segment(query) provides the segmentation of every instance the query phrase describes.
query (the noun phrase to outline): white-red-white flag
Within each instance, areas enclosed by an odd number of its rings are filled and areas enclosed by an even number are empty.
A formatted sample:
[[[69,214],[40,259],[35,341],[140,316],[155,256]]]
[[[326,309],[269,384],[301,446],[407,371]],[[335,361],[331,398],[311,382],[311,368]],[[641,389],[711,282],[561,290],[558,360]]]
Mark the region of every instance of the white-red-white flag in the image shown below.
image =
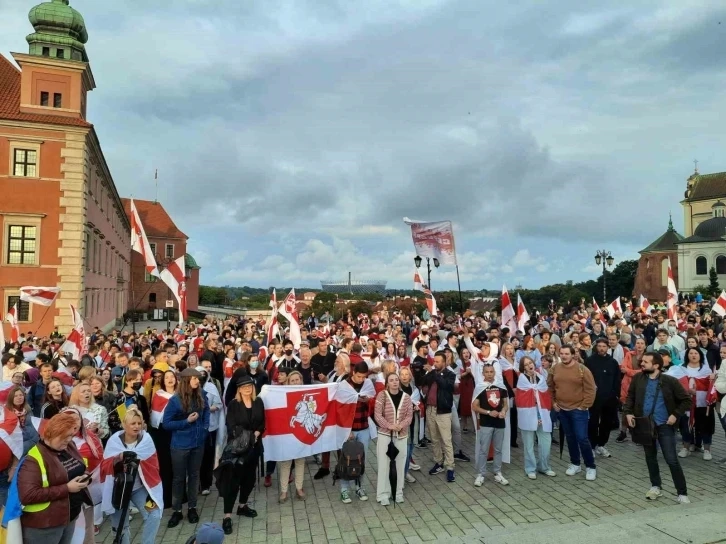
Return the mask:
[[[652,308],[647,298],[645,297],[641,294],[639,300],[639,305],[645,314],[650,315],[652,311]]]
[[[302,386],[263,386],[259,396],[263,401],[265,408],[265,432],[262,438],[266,460],[280,461],[292,458],[302,458],[328,451],[335,451],[341,448],[350,435],[359,394],[345,381],[336,383]]]
[[[712,308],[712,311],[716,313],[722,317],[726,315],[726,291],[722,290],[722,291]]]
[[[525,324],[531,319],[524,305],[520,295],[518,294],[517,317],[517,330],[524,332],[525,330]]]
[[[131,217],[131,245],[132,249],[142,255],[144,259],[146,270],[148,274],[157,277],[161,277],[157,267],[155,255],[153,254],[140,218],[133,199],[130,200]]]
[[[673,275],[670,259],[668,256],[667,298],[667,316],[669,320],[672,319],[678,321],[677,311],[678,299],[678,294]]]
[[[289,323],[290,339],[293,343],[295,350],[299,349],[302,340],[298,314],[297,315],[295,292],[294,288],[293,288],[279,307],[277,312],[287,319]]]
[[[173,395],[162,389],[158,389],[153,395],[150,410],[150,423],[153,428],[158,428],[162,422],[165,409],[169,401]]]
[[[424,291],[424,286],[425,286],[417,269],[414,272],[414,290]]]
[[[620,301],[620,297],[617,297],[614,301],[607,306],[606,310],[611,319],[616,317],[616,313],[622,314],[622,306]]]
[[[20,300],[39,305],[48,307],[51,306],[57,297],[61,290],[59,287],[44,287],[26,286],[20,288]]]
[[[74,323],[74,327],[67,337],[60,349],[74,360],[80,360],[81,356],[87,353],[87,341],[83,319],[81,315],[73,305],[70,305],[71,313]]]
[[[425,285],[424,292],[424,297],[427,307],[428,312],[430,316],[438,316],[438,309],[436,301],[434,296],[430,289]]]
[[[502,311],[501,315],[502,321],[501,326],[506,327],[511,331],[517,331],[517,326],[516,315],[512,305],[510,297],[505,284],[503,285],[501,301]]]
[[[276,296],[276,289],[273,288],[269,304],[271,308],[272,312],[271,316],[270,321],[266,329],[266,341],[269,346],[270,339],[279,335],[279,326],[277,317],[278,313],[278,306]]]
[[[6,316],[6,321],[10,324],[11,328],[11,343],[18,342],[20,337],[20,328],[18,320],[19,313],[18,308],[17,302],[8,312]]]
[[[186,275],[185,264],[185,256],[182,256],[169,264],[160,274],[160,277],[169,288],[177,301],[179,309],[179,323],[181,324],[186,321],[187,313]]]
[[[596,301],[594,297],[593,298],[593,310],[596,312],[601,313],[600,307],[599,306]]]

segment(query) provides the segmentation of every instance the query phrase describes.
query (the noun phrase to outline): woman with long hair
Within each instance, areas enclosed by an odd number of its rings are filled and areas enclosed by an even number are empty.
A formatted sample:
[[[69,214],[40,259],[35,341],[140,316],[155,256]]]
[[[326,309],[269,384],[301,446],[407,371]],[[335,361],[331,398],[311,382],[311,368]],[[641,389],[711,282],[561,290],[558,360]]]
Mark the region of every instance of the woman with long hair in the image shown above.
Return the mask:
[[[306,496],[303,488],[305,469],[305,458],[301,457],[293,460],[279,461],[280,494],[279,503],[285,503],[288,499],[288,489],[293,462],[295,467],[294,474],[296,495],[299,500],[305,500]],[[303,386],[303,377],[301,373],[297,371],[293,371],[287,376],[286,385],[295,386]]]
[[[545,347],[545,353],[542,355],[549,355],[551,359],[552,364],[556,364],[562,361],[559,356],[559,346],[553,342],[549,342]]]
[[[97,435],[101,439],[107,438],[109,434],[108,419],[108,412],[103,406],[95,402],[94,396],[92,394],[90,382],[80,382],[72,390],[69,401],[69,406],[78,408],[81,415],[85,422],[85,428]]]
[[[115,388],[112,381],[111,376],[111,371],[109,368],[105,368],[100,372],[100,376],[104,383],[105,387],[107,391],[115,392]]]
[[[181,510],[186,481],[186,490],[188,501],[188,521],[194,525],[200,520],[196,509],[200,470],[210,417],[209,405],[203,392],[199,372],[193,368],[186,368],[181,374],[177,392],[169,400],[163,415],[163,427],[171,432],[170,448],[173,474],[172,495],[172,507],[174,511],[168,523],[169,528],[176,527],[183,518]]]
[[[165,507],[172,507],[172,494],[173,476],[171,452],[171,434],[163,425],[163,417],[167,404],[176,391],[178,383],[176,372],[169,370],[162,374],[162,387],[156,390],[150,405],[150,426],[148,431],[156,446],[160,467],[160,472],[163,490],[164,503]]]
[[[396,345],[396,361],[399,367],[402,368],[410,365],[410,359],[408,355],[407,350],[405,343],[401,343]]]
[[[535,345],[535,341],[533,337],[529,335],[525,335],[522,342],[520,349],[516,351],[515,358],[516,364],[518,368],[519,360],[524,356],[528,356],[535,361],[536,368],[539,368],[541,364],[541,355],[542,355]]]
[[[461,419],[461,427],[462,433],[469,433],[468,429],[472,414],[471,407],[473,400],[473,394],[475,386],[473,377],[471,371],[471,352],[465,347],[461,347],[458,352],[459,358],[459,364],[461,368],[461,374],[459,388],[460,399],[458,412]]]
[[[627,398],[628,391],[631,383],[634,376],[641,372],[640,367],[641,360],[647,349],[646,342],[643,338],[636,338],[634,349],[630,354],[630,358],[624,358],[620,366],[621,373],[622,373],[620,393],[620,402],[624,404]],[[627,426],[624,417],[620,424],[620,430],[615,442],[622,443],[627,440]]]
[[[413,459],[414,444],[418,444],[418,439],[421,428],[421,418],[424,413],[424,407],[421,394],[414,382],[413,375],[409,367],[402,367],[399,372],[400,387],[411,399],[413,410],[413,415],[409,430],[407,442],[407,455],[404,470],[405,474],[405,478],[408,483],[415,483],[416,479],[410,472],[420,470],[420,466],[416,464]]]
[[[62,408],[68,406],[69,399],[61,381],[53,377],[46,387],[44,398],[44,403],[41,408],[40,415],[41,419],[49,419],[60,412]]]
[[[24,387],[20,386],[15,386],[10,389],[5,407],[9,411],[16,415],[23,431],[23,455],[27,454],[31,447],[35,445],[40,439],[38,432],[32,422],[32,410],[27,401],[27,393]]]
[[[265,412],[264,405],[261,399],[257,398],[254,380],[248,375],[243,375],[236,384],[236,392],[235,396],[228,406],[226,419],[228,443],[236,439],[244,432],[250,433],[251,447],[240,464],[236,458],[232,463],[223,465],[221,460],[218,469],[217,483],[222,482],[220,489],[224,504],[224,512],[223,527],[225,534],[232,534],[231,512],[239,492],[239,504],[236,515],[251,518],[257,517],[257,512],[249,507],[247,503],[251,492],[254,486],[259,458],[262,453],[262,444],[260,438],[265,429]]]
[[[91,392],[96,403],[104,407],[108,413],[116,407],[116,397],[114,393],[106,388],[106,384],[100,376],[96,376],[90,379]]]

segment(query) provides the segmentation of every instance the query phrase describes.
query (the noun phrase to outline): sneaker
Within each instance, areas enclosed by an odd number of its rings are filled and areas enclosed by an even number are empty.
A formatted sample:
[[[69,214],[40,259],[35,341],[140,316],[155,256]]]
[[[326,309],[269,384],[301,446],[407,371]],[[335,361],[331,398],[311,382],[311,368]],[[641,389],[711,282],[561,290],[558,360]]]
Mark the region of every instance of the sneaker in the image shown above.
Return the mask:
[[[599,455],[607,458],[611,457],[611,455],[609,451],[603,446],[600,446],[596,447],[595,452]]]
[[[420,471],[421,469],[420,465],[414,463],[410,463],[409,465],[409,469],[412,471]]]
[[[617,444],[618,443],[622,443],[626,441],[627,439],[627,435],[625,431],[621,431],[616,439]]]
[[[572,464],[571,463],[566,471],[566,475],[571,476],[573,476],[581,472],[581,466]]]
[[[454,482],[455,482],[455,474],[454,470],[447,470],[447,482],[451,483]]]
[[[504,486],[508,485],[508,480],[503,476],[501,472],[497,472],[494,477],[494,481]]]
[[[264,487],[271,487],[272,483],[271,482],[271,475],[266,475],[264,478]]]
[[[470,462],[470,458],[466,455],[460,450],[458,453],[454,454],[454,458],[459,461],[466,462]]]
[[[710,451],[711,450],[705,450],[703,454],[703,458],[705,461],[709,461],[712,460],[712,455]]]
[[[173,528],[179,525],[179,523],[183,520],[183,516],[182,512],[179,512],[175,511],[172,515],[168,522],[167,527],[169,528]]]
[[[189,523],[195,524],[199,522],[199,516],[196,509],[196,508],[188,508],[188,512],[187,516]]]
[[[363,488],[359,488],[356,490],[356,494],[360,501],[367,501],[368,497],[364,489]]]
[[[474,486],[477,487],[481,487],[483,484],[485,480],[484,476],[482,475],[478,475],[474,482]]]
[[[444,471],[444,469],[442,465],[438,463],[437,463],[430,469],[429,474],[431,475],[435,475],[440,473]]]
[[[688,448],[684,447],[682,447],[678,453],[678,457],[684,458],[689,456],[690,452]]]
[[[549,477],[555,477],[556,475],[556,474],[553,470],[549,469],[549,470],[542,472],[544,474]]]
[[[405,477],[405,481],[408,483],[414,483],[416,482],[416,478],[412,475],[410,473],[407,473]]]
[[[201,495],[203,496],[206,496],[210,494],[210,489],[204,489],[201,491]]]
[[[229,535],[233,533],[231,518],[224,518],[223,520],[222,527],[225,535]]]
[[[330,470],[327,468],[320,467],[314,476],[314,480],[319,480],[330,474]]]
[[[349,492],[347,489],[341,491],[341,500],[344,504],[348,504],[352,502],[352,500],[350,496]]]
[[[656,486],[652,486],[649,491],[647,491],[645,495],[647,500],[655,500],[659,498],[662,494],[660,487]]]
[[[537,478],[536,473],[532,472],[531,473],[527,473],[527,477],[532,480],[535,480]]]
[[[98,525],[94,525],[94,536],[98,536],[98,535],[100,532],[100,526]]]
[[[586,468],[586,480],[589,481],[594,481],[596,478],[596,469],[594,468]]]
[[[381,506],[388,506],[390,503],[389,499],[387,498],[383,498],[380,502]]]
[[[395,500],[396,503],[400,504],[404,503],[404,498],[401,494],[401,496],[397,496]]]
[[[690,504],[691,501],[690,500],[687,495],[678,495],[676,499],[676,502],[683,504]]]

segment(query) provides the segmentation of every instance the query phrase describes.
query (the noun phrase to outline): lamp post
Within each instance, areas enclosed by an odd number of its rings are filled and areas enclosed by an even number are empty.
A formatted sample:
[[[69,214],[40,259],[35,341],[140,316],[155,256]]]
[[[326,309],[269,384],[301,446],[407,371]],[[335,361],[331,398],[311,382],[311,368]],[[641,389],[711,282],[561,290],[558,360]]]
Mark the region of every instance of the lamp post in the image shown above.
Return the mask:
[[[607,305],[606,284],[606,267],[612,267],[614,260],[614,258],[610,252],[606,250],[597,250],[595,257],[595,261],[597,265],[602,264],[603,282],[603,303]]]
[[[427,273],[427,286],[431,291],[431,259],[428,257],[426,257]],[[421,267],[422,261],[422,257],[417,255],[414,259],[414,262],[417,269]],[[434,257],[433,262],[436,269],[441,265],[438,259]]]

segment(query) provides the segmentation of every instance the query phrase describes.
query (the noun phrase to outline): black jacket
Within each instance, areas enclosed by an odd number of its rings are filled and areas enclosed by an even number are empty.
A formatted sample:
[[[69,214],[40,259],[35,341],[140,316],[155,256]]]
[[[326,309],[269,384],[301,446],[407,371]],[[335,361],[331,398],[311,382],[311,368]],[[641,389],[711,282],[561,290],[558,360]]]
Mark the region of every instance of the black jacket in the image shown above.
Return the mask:
[[[674,415],[677,419],[691,408],[692,400],[690,395],[676,378],[660,373],[659,378],[661,385],[661,392],[669,415]],[[649,376],[641,372],[635,375],[632,379],[623,409],[624,415],[633,415],[637,417],[643,417],[643,407],[646,389]]]
[[[596,403],[610,401],[619,397],[621,380],[622,376],[619,365],[615,359],[609,355],[601,356],[594,352],[585,362],[585,366],[592,372],[596,387]]]
[[[430,388],[435,381],[437,385],[437,394],[436,405],[438,414],[444,414],[451,413],[453,404],[453,395],[456,376],[450,369],[446,368],[440,373],[434,369],[428,372],[424,377],[424,384]]]
[[[713,342],[709,341],[706,347],[703,347],[699,342],[698,346],[701,351],[705,352],[705,357],[707,362],[709,366],[712,371],[716,369],[720,364],[720,352],[719,348]]]

